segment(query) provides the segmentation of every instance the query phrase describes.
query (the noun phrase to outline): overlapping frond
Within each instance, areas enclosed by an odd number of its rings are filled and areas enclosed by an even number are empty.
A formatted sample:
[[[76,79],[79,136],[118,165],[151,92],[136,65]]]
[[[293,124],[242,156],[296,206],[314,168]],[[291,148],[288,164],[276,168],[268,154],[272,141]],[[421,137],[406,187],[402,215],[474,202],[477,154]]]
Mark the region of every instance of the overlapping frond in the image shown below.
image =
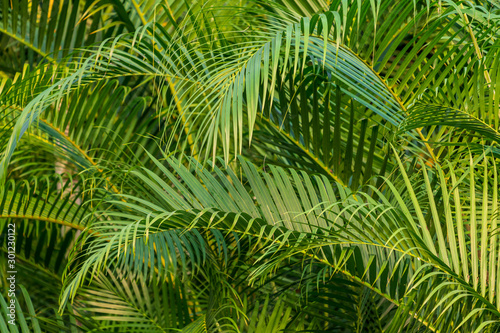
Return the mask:
[[[127,262],[130,269],[147,274],[150,269],[141,262],[145,257],[160,272],[168,272],[169,266],[179,264],[183,267],[190,261],[196,261],[206,244],[200,234],[198,244],[193,232],[223,233],[217,238],[223,248],[228,246],[222,235],[233,233],[263,241],[267,249],[259,264],[253,270],[253,279],[263,277],[277,269],[288,258],[304,254],[326,266],[319,273],[323,280],[338,271],[389,300],[403,311],[409,311],[419,323],[431,327],[446,327],[446,322],[428,297],[413,303],[411,292],[424,283],[441,283],[433,289],[437,294],[450,292],[449,286],[454,286],[462,293],[461,298],[470,299],[469,308],[462,306],[461,312],[474,310],[478,319],[497,314],[495,295],[496,285],[487,284],[485,279],[497,270],[496,251],[488,252],[496,226],[489,228],[486,224],[491,218],[496,219],[495,206],[498,200],[489,208],[488,178],[484,178],[480,218],[482,222],[480,229],[477,221],[471,220],[469,240],[461,223],[455,224],[453,219],[476,218],[476,187],[473,181],[475,162],[461,175],[453,176],[453,184],[448,188],[442,172],[433,175],[424,170],[411,176],[420,186],[413,185],[402,164],[399,169],[403,175],[401,181],[395,182],[387,179],[384,193],[379,193],[380,199],[376,200],[362,193],[354,194],[340,184],[332,184],[323,176],[312,176],[271,166],[267,172],[259,172],[249,163],[241,161],[243,176],[250,186],[248,190],[241,186],[237,176],[229,169],[223,171],[216,167],[212,172],[195,164],[195,176],[177,161],[171,159],[167,161],[172,171],[160,165],[164,177],[173,183],[174,190],[155,174],[147,170],[131,172],[148,190],[149,195],[143,198],[125,196],[126,202],[116,202],[124,211],[116,214],[108,213],[113,220],[94,225],[94,230],[105,236],[89,242],[91,256],[78,269],[66,289],[65,297],[70,297],[85,280],[86,274],[106,266]],[[437,207],[429,177],[436,177],[434,181],[442,191],[441,208]],[[164,242],[155,237],[161,235],[171,237],[176,230],[187,230],[182,234]],[[460,191],[466,191],[471,211],[459,207],[464,198]],[[457,311],[456,297],[446,304],[445,311]],[[475,327],[470,316],[461,324]],[[466,243],[474,244],[476,250],[466,251]],[[482,268],[478,270],[479,258],[481,250]],[[469,176],[472,183],[462,183]],[[179,183],[173,172],[184,181]],[[445,277],[451,281],[447,284],[442,282]],[[175,249],[179,249],[179,255],[173,255]],[[171,245],[160,249],[163,243]],[[441,227],[441,218],[446,222]],[[159,255],[163,260],[154,260]],[[479,304],[473,299],[482,299]]]
[[[16,236],[16,251],[19,258],[40,266],[54,274],[62,274],[68,258],[68,254],[75,242],[78,235],[89,227],[94,218],[92,205],[91,193],[85,192],[86,186],[85,182],[81,177],[69,178],[53,176],[34,178],[30,181],[20,182],[9,181],[2,192],[0,207],[0,234],[2,246],[7,252],[9,229],[15,228]],[[99,201],[96,196],[94,200]]]
[[[4,240],[7,224],[16,224],[18,263],[25,271],[23,282],[33,271],[34,288],[47,286],[35,272],[63,279],[60,310],[75,308],[78,318],[66,312],[58,318],[62,330],[76,328],[122,331],[248,332],[302,331],[361,332],[497,332],[500,318],[500,264],[498,240],[498,181],[500,93],[499,29],[500,7],[495,1],[360,0],[308,1],[179,1],[175,0],[3,1],[0,10],[0,53],[0,126],[1,172],[0,234]],[[46,313],[33,312],[44,300],[27,301],[29,317],[18,317],[22,330],[55,330],[51,319],[53,299]]]

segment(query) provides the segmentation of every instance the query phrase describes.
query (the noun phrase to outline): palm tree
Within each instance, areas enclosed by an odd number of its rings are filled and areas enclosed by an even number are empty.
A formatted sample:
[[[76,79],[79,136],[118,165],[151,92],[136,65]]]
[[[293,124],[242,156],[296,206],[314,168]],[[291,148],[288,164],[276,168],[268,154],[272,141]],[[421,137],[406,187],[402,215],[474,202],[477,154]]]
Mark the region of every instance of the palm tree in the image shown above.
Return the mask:
[[[0,11],[0,86],[1,156],[0,229],[2,273],[9,271],[9,230],[15,227],[16,293],[11,297],[6,274],[2,279],[0,331],[5,332],[313,332],[500,332],[500,260],[498,194],[500,87],[500,6],[496,0],[453,1],[449,0],[309,0],[187,1],[167,0],[2,0]],[[16,300],[16,325],[9,323],[9,298]]]

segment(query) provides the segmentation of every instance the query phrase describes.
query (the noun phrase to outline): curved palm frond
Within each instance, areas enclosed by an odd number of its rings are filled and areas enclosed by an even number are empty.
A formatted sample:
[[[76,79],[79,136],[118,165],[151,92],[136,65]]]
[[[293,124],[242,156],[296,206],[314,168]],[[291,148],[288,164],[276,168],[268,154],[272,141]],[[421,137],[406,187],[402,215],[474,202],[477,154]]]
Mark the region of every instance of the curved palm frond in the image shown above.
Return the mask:
[[[130,269],[147,275],[149,270],[141,261],[145,258],[160,272],[169,272],[169,265],[177,266],[176,259],[184,268],[188,259],[196,262],[203,248],[190,233],[207,230],[218,230],[223,233],[235,232],[247,237],[253,237],[268,244],[267,254],[272,260],[265,260],[254,269],[253,278],[269,274],[288,257],[305,254],[324,264],[327,269],[320,272],[325,277],[339,270],[355,281],[377,292],[405,310],[406,299],[416,287],[428,280],[442,279],[443,275],[452,280],[450,284],[463,290],[463,297],[482,300],[481,305],[473,303],[478,316],[484,315],[484,311],[496,314],[495,285],[486,285],[486,276],[497,269],[495,249],[488,255],[491,233],[485,223],[480,229],[471,220],[470,241],[466,238],[463,226],[454,224],[449,188],[445,185],[442,171],[435,176],[443,194],[441,211],[446,222],[447,242],[442,228],[428,173],[425,169],[414,175],[421,187],[412,186],[402,163],[400,167],[404,179],[398,184],[386,179],[387,193],[379,193],[382,203],[362,193],[355,195],[340,184],[332,185],[322,176],[313,177],[271,166],[269,172],[260,173],[249,163],[241,162],[242,171],[250,186],[249,190],[240,187],[237,176],[229,170],[222,171],[216,167],[212,173],[200,166],[195,167],[197,178],[175,160],[169,159],[168,164],[186,183],[180,183],[171,171],[159,165],[165,177],[173,181],[178,192],[169,189],[163,180],[150,171],[131,171],[151,194],[143,198],[125,196],[126,202],[112,202],[130,212],[108,213],[114,222],[107,221],[94,225],[94,229],[103,236],[89,243],[92,254],[70,279],[64,297],[71,297],[88,274],[105,266],[127,262]],[[460,186],[467,175],[473,180],[475,162],[453,185],[455,208],[463,212]],[[438,313],[432,312],[437,318],[426,318],[430,305],[423,310],[416,307],[412,311],[421,324],[426,323],[435,328],[443,323]],[[483,181],[482,220],[489,221],[488,216],[496,217],[495,208],[488,208],[488,178]],[[474,217],[477,203],[475,197],[476,189],[473,182],[466,195]],[[176,230],[189,230],[167,242],[171,248],[162,248],[157,236],[174,237]],[[188,254],[177,259],[172,256],[176,248]],[[400,275],[393,274],[399,267],[404,271],[407,281],[403,282]],[[446,310],[455,311],[456,298],[450,300]],[[483,258],[481,271],[477,270],[479,248]],[[433,292],[449,292],[444,283]],[[466,243],[474,244],[476,250],[467,253]],[[363,250],[361,256],[355,256],[357,247]],[[170,261],[156,260],[157,255]],[[391,284],[405,287],[392,289]],[[419,311],[423,311],[425,316],[419,318]],[[487,166],[487,158],[483,156],[482,160]],[[471,266],[462,266],[471,261]],[[480,275],[484,281],[479,284]],[[432,238],[431,231],[437,236]]]
[[[15,224],[20,280],[29,282],[32,301],[26,301],[27,316],[17,318],[21,330],[241,332],[310,331],[349,332],[496,332],[500,326],[500,266],[498,239],[498,148],[500,60],[499,53],[500,6],[494,1],[304,0],[237,1],[73,0],[4,2],[0,6],[0,135],[1,158],[0,234],[3,245],[8,225]],[[53,308],[59,305],[61,312],[54,322]],[[43,279],[50,275],[57,280],[52,285]],[[59,301],[54,300],[54,291],[62,290]],[[0,327],[10,330],[3,316]],[[47,289],[51,297],[37,297]]]

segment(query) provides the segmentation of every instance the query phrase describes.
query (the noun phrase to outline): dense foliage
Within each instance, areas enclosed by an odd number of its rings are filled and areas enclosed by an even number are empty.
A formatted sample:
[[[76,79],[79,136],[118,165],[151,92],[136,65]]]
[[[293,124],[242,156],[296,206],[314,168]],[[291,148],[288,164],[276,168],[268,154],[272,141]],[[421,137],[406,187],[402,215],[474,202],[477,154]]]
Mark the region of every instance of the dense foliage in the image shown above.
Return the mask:
[[[230,0],[224,1],[138,0],[0,0],[0,233],[2,277],[7,270],[8,224],[16,224],[17,325],[8,324],[6,277],[1,278],[0,332],[299,332],[500,332],[499,158],[500,70],[500,4],[495,0],[446,1],[416,0]]]

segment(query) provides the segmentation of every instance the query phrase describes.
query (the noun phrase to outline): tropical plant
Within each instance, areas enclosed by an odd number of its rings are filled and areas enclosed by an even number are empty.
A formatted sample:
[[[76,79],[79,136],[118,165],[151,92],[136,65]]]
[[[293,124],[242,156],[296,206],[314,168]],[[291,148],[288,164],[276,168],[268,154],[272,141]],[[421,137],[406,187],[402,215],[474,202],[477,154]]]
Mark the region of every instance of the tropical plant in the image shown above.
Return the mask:
[[[2,0],[0,11],[0,181],[1,270],[7,272],[9,225],[16,224],[16,326],[8,323],[8,281],[2,277],[0,331],[5,332],[417,332],[500,332],[499,160],[500,74],[500,4],[495,0],[336,0],[188,1],[166,0]]]

